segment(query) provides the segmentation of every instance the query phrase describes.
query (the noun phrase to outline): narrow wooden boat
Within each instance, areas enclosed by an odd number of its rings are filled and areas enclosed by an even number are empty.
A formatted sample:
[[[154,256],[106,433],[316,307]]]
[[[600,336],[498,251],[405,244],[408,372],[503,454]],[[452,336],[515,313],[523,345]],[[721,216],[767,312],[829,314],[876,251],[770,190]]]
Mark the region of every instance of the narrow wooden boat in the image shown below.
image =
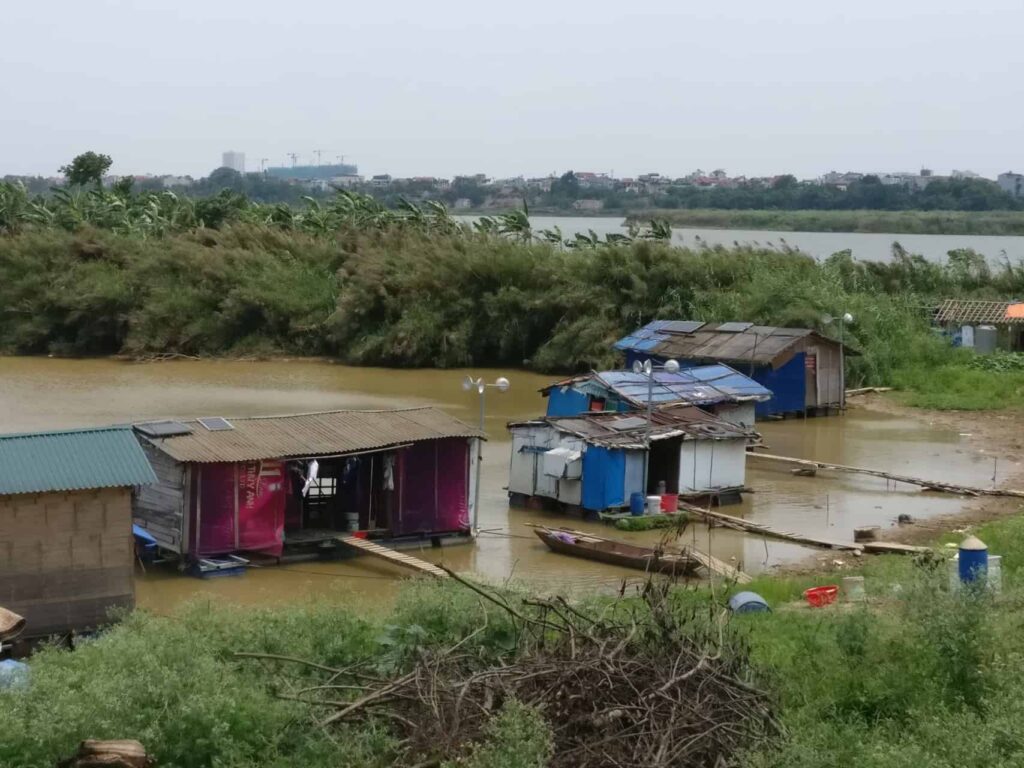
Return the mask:
[[[575,530],[538,527],[533,531],[553,552],[644,571],[665,573],[673,575],[685,575],[693,573],[702,563],[687,554],[660,552],[650,547],[637,546]]]

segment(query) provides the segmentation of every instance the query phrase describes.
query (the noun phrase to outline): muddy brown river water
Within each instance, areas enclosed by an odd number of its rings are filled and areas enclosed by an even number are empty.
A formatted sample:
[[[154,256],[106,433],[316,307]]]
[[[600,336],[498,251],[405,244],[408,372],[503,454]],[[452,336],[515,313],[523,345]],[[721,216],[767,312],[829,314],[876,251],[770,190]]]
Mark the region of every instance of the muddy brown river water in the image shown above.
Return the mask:
[[[0,433],[177,417],[262,415],[346,408],[374,408],[434,404],[473,424],[478,417],[477,396],[463,392],[459,383],[468,371],[356,368],[315,361],[232,362],[228,361],[178,361],[157,363],[0,357]],[[611,533],[614,529],[546,513],[508,507],[505,490],[510,447],[504,425],[509,421],[542,414],[545,403],[537,390],[551,378],[523,371],[473,370],[489,379],[506,374],[513,385],[508,394],[489,394],[486,427],[491,438],[484,450],[480,525],[484,531],[475,543],[423,551],[421,557],[500,581],[513,578],[541,591],[568,593],[615,589],[635,572],[550,553],[522,524],[536,520]],[[977,486],[987,486],[1009,466],[1010,459],[972,449],[963,435],[913,419],[853,408],[842,416],[758,424],[772,453],[875,468]],[[834,539],[851,539],[854,526],[893,525],[901,512],[920,518],[960,512],[964,500],[889,484],[882,479],[852,475],[794,477],[786,467],[750,460],[746,481],[756,491],[726,511],[785,530]],[[250,570],[242,577],[205,581],[181,576],[172,569],[153,568],[137,580],[138,605],[161,613],[191,598],[212,597],[252,604],[321,600],[342,600],[372,612],[389,606],[401,575],[387,564],[361,558],[342,562],[316,562]],[[807,557],[812,550],[695,525],[686,533],[699,547],[752,573]],[[658,533],[615,533],[617,537],[642,543],[657,540]]]

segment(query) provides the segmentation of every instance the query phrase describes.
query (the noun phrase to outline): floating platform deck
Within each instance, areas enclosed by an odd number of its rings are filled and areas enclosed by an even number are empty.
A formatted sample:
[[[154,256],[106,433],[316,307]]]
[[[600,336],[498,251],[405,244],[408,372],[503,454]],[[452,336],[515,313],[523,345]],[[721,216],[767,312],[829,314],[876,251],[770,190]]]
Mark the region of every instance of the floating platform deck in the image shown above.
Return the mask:
[[[428,575],[440,578],[447,578],[448,574],[438,566],[403,552],[399,552],[368,540],[351,536],[334,536],[338,542],[366,554],[383,559],[394,564]]]

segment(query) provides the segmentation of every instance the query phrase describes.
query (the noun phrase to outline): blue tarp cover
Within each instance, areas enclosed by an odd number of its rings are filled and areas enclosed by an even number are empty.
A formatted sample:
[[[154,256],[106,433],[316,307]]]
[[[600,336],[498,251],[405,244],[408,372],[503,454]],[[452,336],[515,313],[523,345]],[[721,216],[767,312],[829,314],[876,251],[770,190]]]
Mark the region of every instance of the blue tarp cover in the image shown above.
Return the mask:
[[[599,511],[624,505],[626,461],[625,451],[617,449],[610,449],[599,446],[588,445],[583,457],[582,486],[582,506],[587,509]]]
[[[549,417],[572,416],[589,411],[590,399],[588,395],[574,389],[570,386],[564,387],[553,387],[548,394],[548,402],[546,415]]]

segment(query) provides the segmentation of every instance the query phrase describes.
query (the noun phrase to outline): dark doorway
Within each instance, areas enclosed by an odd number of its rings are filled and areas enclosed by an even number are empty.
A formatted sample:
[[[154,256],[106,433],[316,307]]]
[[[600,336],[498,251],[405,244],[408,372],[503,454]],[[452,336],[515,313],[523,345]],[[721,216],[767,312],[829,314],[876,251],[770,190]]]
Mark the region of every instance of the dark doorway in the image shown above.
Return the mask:
[[[682,438],[673,438],[671,439],[659,440],[651,443],[649,457],[647,493],[657,493],[660,481],[665,481],[665,493],[678,493],[679,489],[680,455]]]

